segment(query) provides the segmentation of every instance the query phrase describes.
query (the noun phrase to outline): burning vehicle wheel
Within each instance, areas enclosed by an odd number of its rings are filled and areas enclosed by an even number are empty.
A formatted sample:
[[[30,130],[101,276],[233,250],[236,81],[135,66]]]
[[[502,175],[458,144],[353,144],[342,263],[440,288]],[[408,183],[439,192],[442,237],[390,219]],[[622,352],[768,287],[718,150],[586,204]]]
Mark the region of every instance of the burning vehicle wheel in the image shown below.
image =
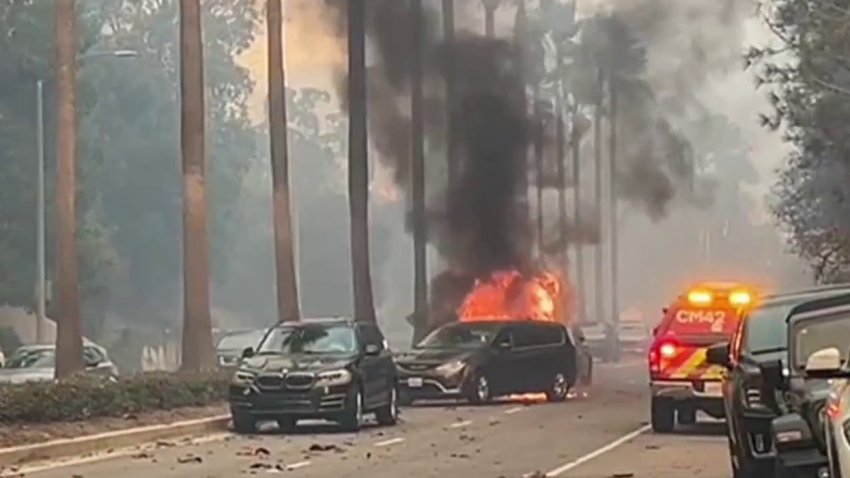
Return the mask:
[[[294,432],[297,428],[297,421],[292,417],[281,417],[277,419],[278,426],[281,432],[288,433]]]
[[[399,414],[398,395],[397,388],[393,387],[391,390],[390,399],[389,403],[385,406],[381,408],[376,412],[377,423],[382,426],[392,426],[397,423]]]
[[[668,400],[660,398],[652,398],[651,407],[651,423],[653,431],[657,433],[668,433],[673,431],[675,423],[675,410],[672,403]]]
[[[479,372],[474,377],[470,384],[468,395],[469,400],[474,404],[485,404],[492,401],[492,393],[489,381],[486,375]]]
[[[360,430],[363,420],[363,397],[361,389],[355,386],[349,396],[346,404],[346,408],[340,421],[341,426],[345,431],[356,432]]]
[[[240,434],[250,434],[256,432],[256,422],[253,416],[246,412],[236,410],[232,410],[231,413],[234,431]]]
[[[566,398],[569,390],[569,386],[565,377],[564,374],[559,372],[555,374],[550,389],[546,391],[547,399],[550,402],[563,402]]]

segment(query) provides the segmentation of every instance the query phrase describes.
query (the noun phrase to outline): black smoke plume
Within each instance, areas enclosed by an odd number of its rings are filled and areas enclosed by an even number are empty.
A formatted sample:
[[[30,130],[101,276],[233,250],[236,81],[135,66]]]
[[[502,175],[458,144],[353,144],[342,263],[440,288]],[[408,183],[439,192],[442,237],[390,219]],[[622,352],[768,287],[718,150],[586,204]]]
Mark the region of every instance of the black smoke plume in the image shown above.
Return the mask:
[[[431,195],[428,218],[429,239],[453,268],[473,277],[487,277],[495,270],[510,269],[526,270],[532,266],[530,226],[527,215],[525,181],[528,140],[534,126],[522,99],[525,89],[518,48],[509,41],[459,32],[451,45],[438,38],[436,12],[426,9],[424,15],[422,69],[425,88],[425,129],[428,154],[425,161],[445,163],[445,114],[442,78],[446,67],[453,57],[456,83],[454,140],[457,154],[459,176],[453,188],[447,188],[445,178],[432,173],[427,179],[429,191],[440,191]],[[378,150],[381,161],[393,170],[395,182],[406,191],[409,185],[411,131],[409,111],[410,99],[413,20],[409,2],[397,0],[370,0],[366,2],[368,36],[374,53],[369,71],[369,116],[371,140]],[[345,1],[325,0],[334,12],[341,32],[345,29]],[[444,169],[443,165],[425,165],[431,171]]]

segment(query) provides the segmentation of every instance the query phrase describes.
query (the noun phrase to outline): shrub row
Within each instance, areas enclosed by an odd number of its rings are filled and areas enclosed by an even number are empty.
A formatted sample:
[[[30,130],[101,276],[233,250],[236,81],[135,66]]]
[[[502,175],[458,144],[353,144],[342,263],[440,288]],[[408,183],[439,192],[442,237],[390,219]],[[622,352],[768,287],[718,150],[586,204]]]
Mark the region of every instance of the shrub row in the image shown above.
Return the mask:
[[[213,405],[225,401],[229,381],[227,376],[217,373],[190,375],[157,372],[140,374],[121,378],[114,382],[84,375],[60,382],[38,382],[0,385],[0,424],[37,423],[84,420],[95,417],[118,417],[152,410],[170,410],[185,407]]]

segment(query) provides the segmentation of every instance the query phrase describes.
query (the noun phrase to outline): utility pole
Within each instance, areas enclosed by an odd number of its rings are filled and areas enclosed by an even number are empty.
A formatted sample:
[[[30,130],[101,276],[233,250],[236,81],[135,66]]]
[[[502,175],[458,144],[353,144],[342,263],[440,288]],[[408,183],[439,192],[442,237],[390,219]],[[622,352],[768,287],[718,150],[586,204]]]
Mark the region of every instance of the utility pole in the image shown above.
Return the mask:
[[[422,0],[410,0],[412,23],[412,47],[411,76],[412,80],[411,91],[411,112],[412,146],[411,185],[413,209],[414,274],[415,343],[422,339],[427,327],[426,321],[428,316],[427,254],[426,243],[427,239],[425,177],[423,99],[423,26],[424,22]]]
[[[45,209],[45,173],[44,90],[44,80],[37,80],[36,86],[37,138],[37,205],[36,210],[37,235],[36,242],[37,246],[36,297],[36,315],[35,340],[37,344],[44,344],[46,340],[44,330],[46,315],[47,288],[46,284]]]
[[[618,93],[614,76],[609,79],[610,122],[609,141],[609,223],[610,245],[610,287],[612,323],[613,327],[612,352],[614,361],[619,361],[620,356],[619,323],[619,314],[618,249],[618,211],[616,182],[617,146],[617,137]]]

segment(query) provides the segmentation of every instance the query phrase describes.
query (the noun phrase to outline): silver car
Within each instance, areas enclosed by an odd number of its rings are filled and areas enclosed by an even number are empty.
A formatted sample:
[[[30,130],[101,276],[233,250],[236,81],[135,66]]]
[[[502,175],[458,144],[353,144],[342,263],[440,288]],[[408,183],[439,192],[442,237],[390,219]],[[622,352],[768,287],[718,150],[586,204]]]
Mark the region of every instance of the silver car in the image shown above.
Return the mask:
[[[52,381],[55,375],[55,345],[32,345],[19,347],[9,358],[5,366],[0,371],[0,383],[14,384],[29,382]],[[114,379],[118,374],[117,367],[112,363],[103,347],[90,342],[85,342],[83,349],[84,360],[87,373],[110,379]]]

